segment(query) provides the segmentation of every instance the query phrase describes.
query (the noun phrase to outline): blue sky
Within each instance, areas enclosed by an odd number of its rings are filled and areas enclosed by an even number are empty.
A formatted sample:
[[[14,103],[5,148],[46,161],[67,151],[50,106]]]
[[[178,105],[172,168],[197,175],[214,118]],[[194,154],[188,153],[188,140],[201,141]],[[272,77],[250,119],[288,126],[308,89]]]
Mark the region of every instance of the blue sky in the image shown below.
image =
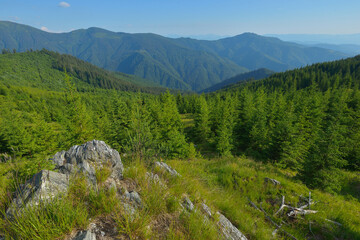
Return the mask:
[[[118,32],[151,32],[163,35],[175,35],[186,36],[212,34],[226,36],[236,35],[245,32],[252,32],[260,34],[295,34],[343,34],[360,33],[360,0],[216,0],[104,0],[100,1],[88,0],[68,0],[64,2],[53,0],[0,0],[0,20],[7,20],[29,25],[38,28],[53,32],[66,32],[76,29],[95,26]]]

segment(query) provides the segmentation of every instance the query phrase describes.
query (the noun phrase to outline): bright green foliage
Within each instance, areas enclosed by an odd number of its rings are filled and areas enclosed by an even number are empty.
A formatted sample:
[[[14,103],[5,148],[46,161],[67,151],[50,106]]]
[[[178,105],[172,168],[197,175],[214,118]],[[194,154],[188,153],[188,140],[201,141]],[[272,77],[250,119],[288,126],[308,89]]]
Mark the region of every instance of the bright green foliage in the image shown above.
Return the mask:
[[[282,229],[292,234],[298,239],[305,239],[313,234],[326,238],[355,239],[359,238],[360,232],[358,226],[360,222],[357,213],[360,209],[359,200],[350,196],[346,197],[336,195],[332,195],[322,191],[310,189],[293,177],[294,172],[290,170],[282,170],[275,167],[271,164],[264,164],[241,157],[234,157],[224,158],[198,159],[185,164],[179,160],[172,160],[168,164],[175,168],[182,176],[181,183],[174,181],[171,190],[178,188],[185,189],[191,195],[195,196],[194,204],[204,202],[213,209],[218,209],[222,213],[250,239],[272,239],[274,227],[267,219],[264,213],[252,207],[249,200],[256,204],[259,209],[260,205],[276,223],[283,223]],[[312,199],[317,203],[312,205],[311,209],[319,211],[317,213],[290,219],[287,215],[288,210],[284,209],[281,214],[273,215],[281,206],[281,195],[285,196],[286,204],[293,206],[300,206],[305,203],[303,197],[308,197],[310,190]],[[352,181],[360,181],[359,176],[355,173],[340,171],[340,175]],[[281,182],[281,186],[275,186],[264,181],[266,177],[275,179]],[[276,239],[288,239],[285,233],[279,230],[276,234]],[[342,228],[326,220],[326,219],[342,223]],[[311,220],[311,232],[308,226]]]
[[[67,130],[68,136],[67,145],[72,146],[76,144],[80,144],[86,142],[90,140],[94,137],[94,132],[90,117],[85,105],[82,102],[80,96],[75,89],[75,86],[71,83],[70,79],[65,70],[65,76],[66,90],[65,95],[67,102],[67,108],[68,123]]]
[[[330,192],[340,192],[341,182],[337,174],[339,169],[358,169],[360,160],[359,155],[359,90],[360,80],[359,75],[360,56],[346,60],[315,65],[305,68],[272,75],[267,79],[239,84],[233,88],[193,100],[193,96],[185,96],[181,101],[206,102],[210,109],[209,119],[210,133],[206,127],[202,133],[209,137],[203,140],[213,152],[223,155],[245,153],[250,156],[263,161],[273,163],[284,168],[290,168],[297,171],[299,177],[311,187],[319,187]],[[202,136],[199,130],[200,114],[196,114],[195,118],[194,137]]]
[[[205,142],[209,136],[210,132],[211,128],[210,130],[209,110],[207,102],[204,96],[205,95],[201,95],[198,100],[198,102],[194,119],[195,123],[194,130],[196,134],[196,136],[200,142]]]
[[[128,147],[128,151],[135,153],[137,159],[143,160],[146,157],[151,157],[154,153],[154,148],[156,148],[156,140],[154,135],[153,137],[153,132],[150,126],[151,125],[150,118],[150,114],[143,103],[142,99],[138,99],[132,108],[130,117],[131,121],[129,123],[127,130],[127,137],[128,141],[127,143]]]
[[[216,140],[216,148],[220,155],[225,156],[231,155],[231,151],[233,147],[233,139],[234,113],[234,107],[233,102],[230,96],[227,96],[225,100],[220,104],[219,120],[219,124],[216,133],[215,142]]]
[[[288,72],[275,74],[264,80],[248,82],[224,91],[203,96],[178,94],[175,98],[169,91],[160,95],[152,95],[144,93],[121,92],[122,81],[112,74],[69,56],[60,55],[44,50],[25,53],[6,54],[0,56],[0,151],[30,162],[39,161],[59,151],[92,139],[104,140],[122,153],[126,153],[134,159],[177,158],[193,158],[198,150],[205,155],[230,155],[245,154],[258,160],[275,164],[280,167],[293,169],[308,186],[325,189],[330,192],[341,192],[338,176],[339,169],[358,170],[360,165],[360,100],[359,57],[331,63],[318,64]],[[194,118],[194,127],[190,124],[185,131],[179,112],[186,113],[189,118]],[[29,166],[29,175],[38,168]],[[69,69],[69,73],[63,73],[64,69]]]
[[[152,106],[153,108],[152,110],[154,115],[155,125],[159,132],[159,139],[161,151],[167,156],[175,158],[176,157],[187,157],[189,154],[189,146],[186,142],[182,124],[174,96],[167,91],[166,93],[160,96],[160,100],[156,106]]]

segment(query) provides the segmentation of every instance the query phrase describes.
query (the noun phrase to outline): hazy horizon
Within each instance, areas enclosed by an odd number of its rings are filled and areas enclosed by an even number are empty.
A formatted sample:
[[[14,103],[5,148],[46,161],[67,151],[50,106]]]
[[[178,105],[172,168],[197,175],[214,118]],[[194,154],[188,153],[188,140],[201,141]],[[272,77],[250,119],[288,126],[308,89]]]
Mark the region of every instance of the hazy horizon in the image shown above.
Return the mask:
[[[81,0],[73,1],[52,1],[40,0],[36,1],[14,0],[10,1],[0,0],[1,5],[0,14],[0,19],[28,25],[50,32],[67,32],[77,29],[85,29],[91,27],[97,27],[116,32],[141,33],[150,32],[165,36],[173,35],[184,36],[232,36],[247,32],[252,32],[260,35],[273,34],[349,34],[360,33],[360,16],[357,11],[360,7],[360,2],[351,0],[339,2],[334,0],[326,0],[312,1],[308,0],[294,1],[276,0],[272,1],[262,0],[255,1],[241,0],[228,0],[222,1],[206,0],[191,1],[187,0],[179,1],[175,0],[171,1],[157,0],[151,2],[143,0],[133,1],[106,1],[100,2],[92,0],[88,1]]]

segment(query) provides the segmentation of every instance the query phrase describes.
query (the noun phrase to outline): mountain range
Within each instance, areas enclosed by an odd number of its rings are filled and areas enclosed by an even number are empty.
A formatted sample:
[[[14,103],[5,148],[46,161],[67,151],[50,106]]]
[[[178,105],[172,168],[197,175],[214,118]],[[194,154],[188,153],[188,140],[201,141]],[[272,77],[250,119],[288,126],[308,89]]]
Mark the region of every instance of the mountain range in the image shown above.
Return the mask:
[[[276,38],[260,36],[252,33],[246,33],[236,36],[213,41],[199,40],[187,38],[167,38],[159,35],[148,33],[131,34],[119,32],[117,33],[98,28],[81,29],[66,33],[50,33],[28,26],[10,22],[0,21],[0,49],[14,49],[21,52],[31,49],[35,50],[44,48],[56,52],[69,54],[106,69],[135,75],[166,87],[187,90],[200,91],[236,75],[260,68],[266,68],[276,72],[300,67],[314,63],[334,60],[348,57],[347,54],[327,49],[316,47],[310,47],[283,41]]]

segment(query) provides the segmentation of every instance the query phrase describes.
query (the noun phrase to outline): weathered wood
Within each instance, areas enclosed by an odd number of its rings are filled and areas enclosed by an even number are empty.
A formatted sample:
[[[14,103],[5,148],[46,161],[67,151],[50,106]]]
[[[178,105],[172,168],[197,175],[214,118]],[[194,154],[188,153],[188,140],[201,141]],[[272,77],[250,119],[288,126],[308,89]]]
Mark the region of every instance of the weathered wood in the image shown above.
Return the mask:
[[[274,184],[275,186],[280,185],[282,184],[278,181],[279,180],[273,179],[266,177],[265,180],[265,182],[270,182]]]
[[[328,219],[324,219],[329,222],[330,222],[339,226],[342,226],[342,224],[338,222]]]
[[[294,209],[287,214],[287,215],[291,217],[294,216],[300,215],[304,215],[316,213],[319,211],[310,210],[307,210],[299,208],[292,208]]]
[[[304,209],[311,205],[311,201],[312,201],[310,197],[309,198],[309,203],[306,204],[300,207],[294,207],[285,204],[285,196],[282,196],[282,201],[281,205],[279,209],[274,215],[274,216],[281,212],[284,208],[287,208],[291,210],[287,215],[290,217],[292,217],[298,215],[305,215],[315,213],[317,213],[317,211],[308,209]],[[309,195],[311,196],[311,192]]]
[[[293,236],[293,235],[282,229],[281,228],[282,224],[278,225],[277,223],[273,221],[264,209],[260,206],[260,208],[257,207],[255,203],[254,203],[248,198],[249,201],[251,206],[260,211],[264,213],[267,220],[268,219],[274,226],[275,224],[276,228],[273,232],[273,235],[275,235],[278,230],[279,232],[279,230],[283,232],[287,235],[293,239],[297,240],[297,238]]]

